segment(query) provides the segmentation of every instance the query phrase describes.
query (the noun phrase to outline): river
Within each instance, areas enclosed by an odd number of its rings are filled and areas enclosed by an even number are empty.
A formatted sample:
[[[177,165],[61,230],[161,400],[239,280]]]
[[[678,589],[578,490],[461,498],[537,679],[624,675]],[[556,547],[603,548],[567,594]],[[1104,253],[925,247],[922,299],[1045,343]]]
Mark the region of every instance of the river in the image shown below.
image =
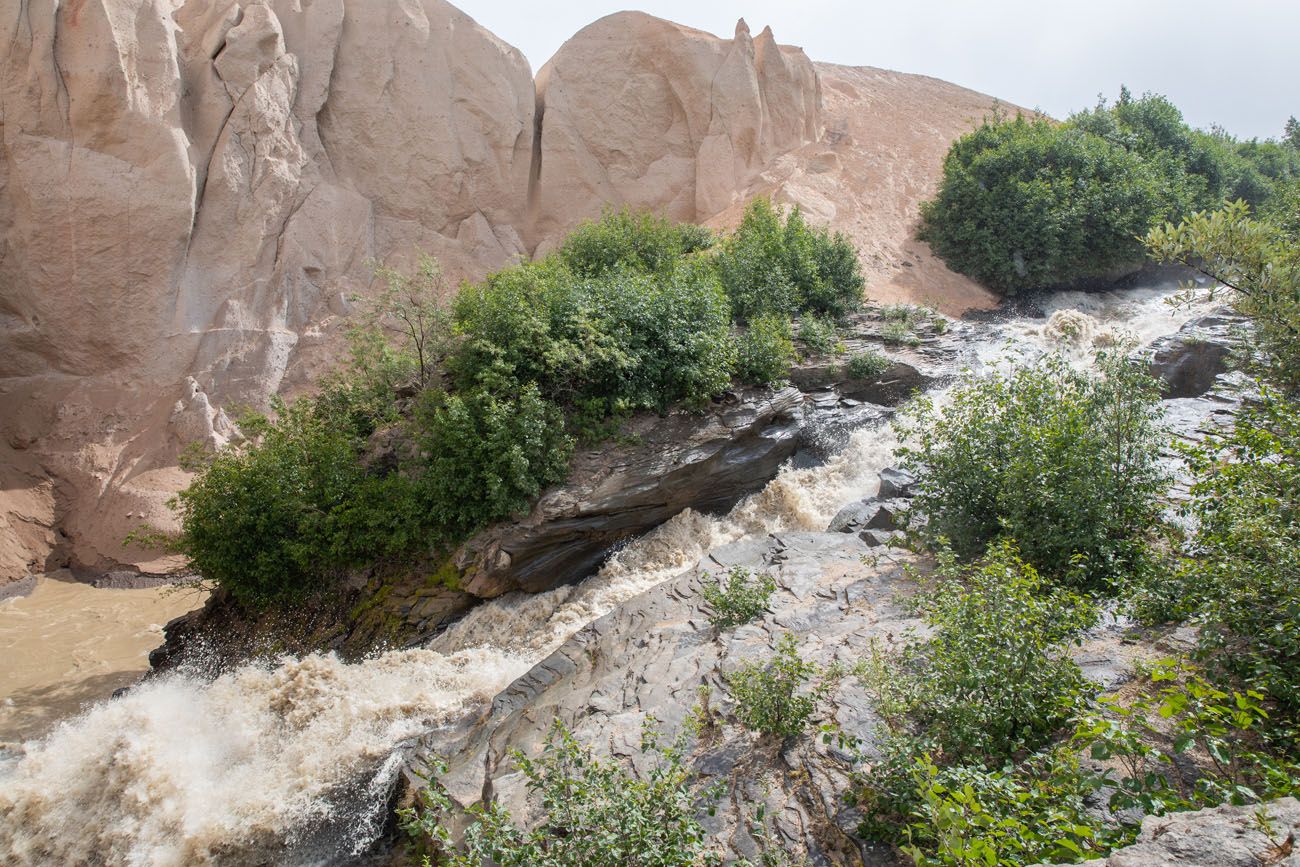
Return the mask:
[[[346,859],[371,844],[385,820],[386,794],[400,764],[399,745],[413,737],[481,709],[494,695],[590,622],[655,585],[694,566],[709,550],[744,536],[794,529],[822,530],[843,504],[875,492],[878,471],[892,463],[896,441],[889,425],[855,432],[843,450],[820,467],[783,469],[773,481],[722,517],[686,511],[611,556],[599,573],[580,583],[537,595],[513,594],[481,604],[427,647],[384,653],[352,665],[320,654],[244,666],[210,681],[180,673],[158,678],[59,723],[45,735],[0,754],[0,860],[7,864],[100,864],[147,865],[319,863]],[[957,326],[965,365],[1016,364],[1008,348],[1037,352],[1063,345],[1082,361],[1093,343],[1110,345],[1121,331],[1144,343],[1176,329],[1196,311],[1171,308],[1156,289],[1098,295],[1064,293],[1045,300],[1052,318]]]

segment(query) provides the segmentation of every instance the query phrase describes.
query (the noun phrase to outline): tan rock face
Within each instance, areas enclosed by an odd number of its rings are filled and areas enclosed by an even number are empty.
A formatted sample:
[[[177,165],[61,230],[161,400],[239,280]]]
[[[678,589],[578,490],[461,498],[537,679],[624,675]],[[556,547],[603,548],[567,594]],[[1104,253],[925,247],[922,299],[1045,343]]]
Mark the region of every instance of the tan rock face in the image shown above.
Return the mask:
[[[626,12],[605,17],[579,32],[543,67],[538,76],[538,106],[543,115],[540,168],[535,192],[536,238],[553,240],[576,219],[595,217],[608,203],[634,203],[682,221],[700,222],[737,202],[750,182],[778,155],[818,138],[821,127],[819,81],[812,64],[800,49],[778,46],[769,28],[754,40],[744,20],[738,23],[734,39],[725,40],[640,13]]]
[[[676,219],[728,223],[755,193],[772,193],[849,232],[863,246],[868,273],[889,293],[980,300],[969,284],[939,266],[910,235],[917,200],[931,192],[946,144],[985,112],[992,100],[927,78],[813,65],[803,53],[739,24],[734,39],[722,39],[636,13],[612,15],[583,30],[533,79],[523,55],[441,0],[13,0],[0,6],[0,31],[11,35],[0,61],[0,450],[4,484],[0,492],[0,582],[66,563],[92,568],[151,561],[153,553],[121,547],[122,536],[142,522],[168,523],[164,501],[186,481],[175,456],[192,439],[218,443],[230,432],[222,409],[304,389],[334,361],[351,294],[372,287],[371,259],[404,266],[422,250],[441,258],[451,286],[552,246],[574,225],[610,204],[653,209]]]

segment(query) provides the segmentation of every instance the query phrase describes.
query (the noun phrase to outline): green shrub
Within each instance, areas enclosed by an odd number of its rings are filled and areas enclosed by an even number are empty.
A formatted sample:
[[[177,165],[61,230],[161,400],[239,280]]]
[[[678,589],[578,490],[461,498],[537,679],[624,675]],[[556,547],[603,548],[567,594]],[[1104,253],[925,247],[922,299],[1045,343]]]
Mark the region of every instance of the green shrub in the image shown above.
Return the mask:
[[[755,575],[748,569],[742,566],[734,566],[728,572],[726,580],[715,579],[702,585],[701,593],[710,610],[709,617],[711,623],[720,630],[748,623],[766,611],[769,600],[776,587],[774,580],[767,574]]]
[[[618,269],[599,278],[577,279],[555,260],[518,266],[489,277],[483,284],[463,289],[455,304],[456,326],[465,337],[451,364],[461,389],[477,384],[494,391],[512,391],[524,383],[536,383],[545,398],[564,406],[603,401],[610,414],[648,408],[661,410],[679,400],[699,404],[726,388],[734,360],[727,301],[711,269],[704,263],[678,263],[662,274],[643,274]]]
[[[726,678],[728,688],[736,704],[736,712],[741,724],[752,730],[785,738],[802,734],[816,706],[817,698],[826,692],[827,686],[824,682],[811,689],[805,689],[818,671],[818,667],[800,658],[797,643],[793,635],[786,633],[778,640],[774,654],[769,660],[741,665]]]
[[[852,379],[859,380],[875,379],[883,374],[892,364],[889,358],[881,353],[873,351],[865,351],[854,355],[845,363],[844,370],[846,376]]]
[[[1058,648],[1095,619],[1095,610],[1079,596],[1050,588],[1032,567],[1020,559],[1012,542],[996,544],[976,567],[963,571],[947,560],[939,570],[939,583],[921,599],[922,616],[933,631],[928,641],[908,644],[897,658],[872,657],[860,671],[873,686],[889,716],[909,727],[948,762],[985,761],[999,763],[1020,751],[1041,748],[1067,723],[1088,692],[1078,667]]]
[[[1143,250],[1136,240],[1162,220],[1186,218],[1197,210],[1220,208],[1226,200],[1242,199],[1257,208],[1270,207],[1300,173],[1300,154],[1278,142],[1238,142],[1219,129],[1208,133],[1190,129],[1179,110],[1163,96],[1148,94],[1136,99],[1124,88],[1118,102],[1076,114],[1066,124],[996,117],[954,144],[946,159],[938,198],[922,206],[922,235],[949,266],[1006,294],[1108,274],[1113,269],[1141,262]]]
[[[758,384],[775,385],[788,379],[790,365],[795,361],[796,357],[789,318],[778,314],[764,314],[751,321],[738,341],[736,372],[741,381]]]
[[[601,277],[620,268],[648,273],[665,274],[674,269],[682,257],[712,246],[714,238],[707,228],[686,224],[677,224],[649,213],[636,213],[624,208],[620,211],[606,210],[600,221],[587,221],[578,226],[566,239],[559,250],[559,258],[574,275],[581,277]]]
[[[1284,741],[1269,735],[1273,724],[1265,707],[1270,703],[1265,694],[1252,690],[1229,690],[1214,685],[1197,669],[1163,659],[1153,667],[1147,687],[1122,703],[1117,696],[1104,696],[1095,711],[1080,718],[1070,746],[1101,763],[1096,786],[1111,793],[1107,805],[1113,811],[1136,809],[1149,816],[1226,804],[1243,805],[1300,793],[1300,763],[1295,762],[1293,730]]]
[[[1006,295],[1095,275],[1141,260],[1144,252],[1136,239],[1172,210],[1163,198],[1157,172],[1140,157],[1103,138],[1072,128],[1061,128],[1045,120],[1030,121],[1020,117],[1011,121],[996,119],[955,142],[946,159],[938,198],[922,205],[922,237],[949,266]]]
[[[1145,242],[1156,260],[1176,262],[1197,269],[1220,285],[1235,309],[1251,318],[1254,332],[1244,359],[1248,367],[1291,395],[1300,397],[1300,247],[1285,226],[1251,219],[1246,204],[1238,202],[1214,213],[1198,213],[1177,226],[1169,224],[1152,230]]]
[[[918,478],[917,509],[929,519],[924,532],[932,540],[944,539],[962,559],[979,556],[993,539],[1004,536],[1017,539],[1023,558],[1050,579],[1094,587],[1113,585],[1146,557],[1145,533],[1157,523],[1158,497],[1164,493],[1165,477],[1159,462],[1161,412],[1158,388],[1145,369],[1118,356],[1100,356],[1096,373],[1076,369],[1055,354],[1009,372],[969,378],[953,387],[948,404],[941,410],[925,397],[913,403],[900,427],[905,440],[914,433],[915,443],[899,450],[904,467]]]
[[[501,398],[482,390],[448,394],[428,392],[417,411],[414,423],[418,448],[426,457],[418,472],[416,487],[426,518],[445,540],[457,540],[493,521],[504,519],[525,510],[544,487],[566,478],[573,442],[565,433],[561,411],[541,397],[536,386],[527,385],[514,398]]]
[[[798,339],[809,351],[812,356],[824,355],[840,351],[842,346],[834,321],[828,317],[809,315],[800,318],[798,333]]]
[[[768,199],[758,198],[750,204],[737,231],[722,244],[715,258],[717,269],[736,316],[744,322],[770,312],[790,316],[807,311],[839,318],[860,306],[864,283],[855,251],[847,238],[808,226],[797,207],[784,218]]]
[[[463,848],[453,850],[449,825],[451,802],[444,789],[433,779],[418,795],[419,807],[399,811],[403,831],[439,856],[437,863],[446,867],[572,867],[692,867],[719,862],[709,848],[707,832],[695,817],[722,794],[717,785],[698,793],[693,788],[694,777],[684,762],[683,744],[662,745],[651,728],[643,729],[642,752],[656,758],[645,774],[631,774],[614,761],[596,757],[557,720],[537,758],[531,760],[516,750],[512,755],[530,791],[540,802],[542,820],[531,829],[519,828],[499,801],[470,808],[472,822],[465,831]]]
[[[1184,580],[1181,590],[1200,626],[1200,653],[1212,670],[1273,697],[1279,723],[1300,727],[1300,404],[1266,392],[1263,402],[1240,413],[1232,431],[1188,452],[1195,475],[1191,507],[1196,529],[1190,554],[1179,573]]]
[[[1108,821],[1090,806],[1097,789],[1079,768],[1077,756],[1066,749],[1033,756],[1019,767],[993,771],[979,766],[938,767],[926,756],[919,757],[911,768],[914,806],[904,831],[902,849],[918,867],[1019,867],[1042,863],[1071,863],[1096,857],[1132,841],[1136,831]]]
[[[894,321],[885,323],[880,332],[880,337],[885,343],[894,345],[913,346],[919,345],[920,339],[907,323],[900,321]]]
[[[181,547],[194,571],[228,589],[240,602],[256,607],[300,597],[325,586],[341,566],[328,554],[335,535],[332,518],[347,501],[364,474],[358,460],[359,440],[341,419],[320,413],[312,400],[302,400],[289,405],[277,400],[274,419],[243,418],[241,425],[249,439],[210,455],[198,476],[176,499],[181,526]]]

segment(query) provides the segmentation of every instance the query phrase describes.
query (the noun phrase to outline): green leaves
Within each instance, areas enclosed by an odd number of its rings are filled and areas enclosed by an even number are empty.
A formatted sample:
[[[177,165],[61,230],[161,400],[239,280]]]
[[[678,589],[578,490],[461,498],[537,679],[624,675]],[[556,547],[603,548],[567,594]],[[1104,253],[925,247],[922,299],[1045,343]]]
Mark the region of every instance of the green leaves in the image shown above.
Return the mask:
[[[1162,96],[1149,94],[1076,114],[1064,125],[1041,119],[995,117],[951,146],[937,198],[922,205],[922,236],[948,265],[1007,295],[1094,277],[1143,261],[1140,238],[1159,221],[1182,218],[1200,209],[1219,207],[1226,199],[1245,198],[1258,207],[1270,201],[1300,172],[1300,157],[1277,143],[1237,142],[1225,135],[1191,130],[1176,107]]]
[[[726,678],[729,691],[736,703],[736,714],[743,725],[752,730],[784,738],[801,735],[816,707],[817,699],[829,689],[829,683],[825,680],[810,690],[804,689],[818,672],[817,666],[803,660],[799,655],[797,642],[793,635],[785,633],[778,639],[774,654],[769,660],[742,664]]]
[[[788,379],[790,366],[796,357],[790,320],[782,313],[764,313],[752,319],[739,338],[737,357],[737,375],[743,381],[767,385],[776,385]]]
[[[498,801],[470,809],[472,824],[465,830],[463,848],[453,850],[447,824],[452,803],[434,777],[418,797],[419,809],[404,811],[402,828],[426,848],[437,864],[447,867],[574,867],[696,867],[720,863],[708,844],[707,833],[696,817],[723,794],[720,784],[697,790],[693,775],[685,764],[684,743],[661,744],[652,719],[643,731],[642,752],[653,759],[644,775],[629,773],[614,760],[597,757],[556,720],[538,756],[530,758],[517,751],[511,756],[541,808],[541,821],[531,828],[517,827],[508,811]]]
[[[797,206],[784,218],[768,199],[758,197],[749,205],[737,231],[721,245],[714,262],[736,317],[745,322],[764,314],[779,314],[788,317],[807,311],[838,319],[861,306],[864,283],[856,251],[846,237],[809,226]]]
[[[1118,356],[1102,356],[1097,373],[1075,369],[1061,356],[1051,356],[1004,373],[969,377],[951,390],[949,402],[941,410],[924,397],[913,403],[901,422],[903,434],[915,433],[915,444],[900,450],[903,466],[919,478],[917,508],[930,519],[924,533],[933,541],[943,539],[961,559],[977,558],[995,538],[1015,538],[1021,556],[1050,580],[1095,589],[1114,585],[1145,556],[1140,537],[1155,524],[1158,496],[1164,492],[1165,478],[1159,464],[1159,393],[1147,372]]]
[[[710,610],[709,615],[710,622],[720,630],[742,625],[758,617],[767,610],[768,602],[776,587],[775,581],[767,574],[754,575],[748,568],[734,565],[728,572],[725,580],[718,579],[705,583],[700,592]]]

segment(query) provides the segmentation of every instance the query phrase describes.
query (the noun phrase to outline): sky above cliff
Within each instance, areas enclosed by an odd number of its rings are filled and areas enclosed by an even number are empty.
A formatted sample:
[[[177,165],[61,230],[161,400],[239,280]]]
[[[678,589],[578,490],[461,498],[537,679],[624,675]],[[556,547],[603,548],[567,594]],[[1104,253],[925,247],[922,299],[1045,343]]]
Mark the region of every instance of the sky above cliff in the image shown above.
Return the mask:
[[[802,46],[813,60],[886,68],[934,76],[1060,117],[1094,104],[1100,92],[1113,99],[1123,83],[1136,93],[1154,91],[1171,97],[1195,127],[1218,123],[1240,138],[1279,136],[1287,116],[1300,114],[1300,53],[1293,40],[1300,31],[1300,3],[1295,0],[1088,0],[888,0],[646,0],[637,7],[618,0],[583,0],[541,5],[532,0],[451,0],[486,27],[523,51],[536,71],[573,33],[600,17],[630,7],[730,38],[737,18],[744,16],[755,35],[769,24],[780,42]]]

